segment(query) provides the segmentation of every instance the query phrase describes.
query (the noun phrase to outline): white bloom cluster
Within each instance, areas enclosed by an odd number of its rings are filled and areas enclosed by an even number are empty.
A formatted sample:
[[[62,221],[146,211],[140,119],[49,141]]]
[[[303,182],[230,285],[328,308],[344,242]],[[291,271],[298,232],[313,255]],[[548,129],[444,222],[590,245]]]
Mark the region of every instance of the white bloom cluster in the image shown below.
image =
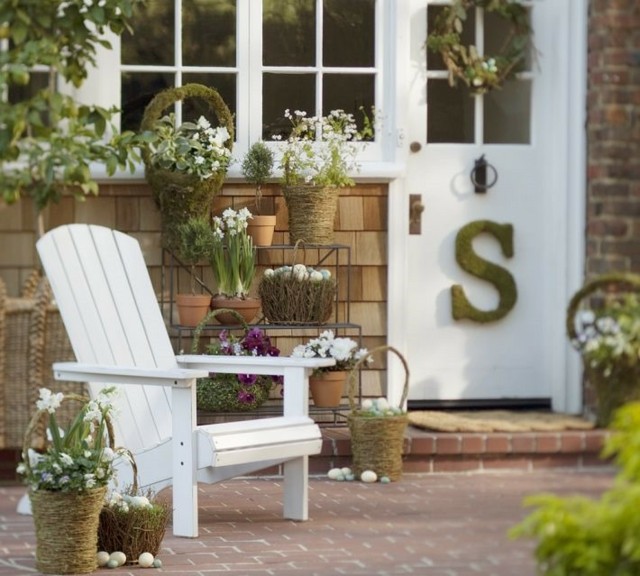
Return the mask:
[[[366,363],[371,361],[368,350],[365,348],[358,349],[358,345],[353,339],[345,337],[336,337],[332,330],[327,330],[322,332],[318,338],[312,339],[306,344],[299,345],[294,348],[291,355],[293,357],[306,358],[334,358],[336,361],[336,366],[329,370],[347,370],[352,369],[359,360],[363,358],[367,358]]]
[[[54,394],[49,389],[43,388],[39,388],[39,400],[36,401],[36,406],[38,410],[45,410],[52,414],[54,413],[57,408],[59,408],[64,397],[62,393],[58,393]]]

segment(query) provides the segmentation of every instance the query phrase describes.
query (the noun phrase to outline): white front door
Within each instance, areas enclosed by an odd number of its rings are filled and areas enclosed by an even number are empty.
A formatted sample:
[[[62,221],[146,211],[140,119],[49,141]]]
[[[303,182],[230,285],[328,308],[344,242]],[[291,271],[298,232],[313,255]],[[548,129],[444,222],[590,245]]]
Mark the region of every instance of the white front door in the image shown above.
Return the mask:
[[[446,71],[424,47],[429,24],[444,2],[409,0],[411,58],[409,103],[404,125],[407,150],[407,177],[398,188],[404,196],[404,209],[423,206],[420,221],[411,225],[399,221],[397,212],[391,224],[391,256],[405,259],[403,339],[412,373],[409,400],[415,406],[434,403],[489,404],[548,404],[554,397],[562,407],[575,406],[576,399],[562,398],[566,376],[566,343],[563,328],[567,291],[576,262],[567,262],[576,225],[571,223],[570,179],[571,155],[569,148],[573,106],[585,106],[582,102],[570,103],[572,17],[575,1],[541,0],[529,2],[535,50],[516,80],[483,96],[471,96],[467,89],[449,87]],[[464,30],[469,43],[495,45],[504,31],[502,20],[479,9],[471,9]],[[488,189],[476,191],[470,174],[482,157],[490,166],[485,170]],[[454,313],[453,285],[462,295],[455,296],[463,306]],[[391,320],[390,335],[400,330]],[[476,171],[476,182],[482,179],[481,171]]]

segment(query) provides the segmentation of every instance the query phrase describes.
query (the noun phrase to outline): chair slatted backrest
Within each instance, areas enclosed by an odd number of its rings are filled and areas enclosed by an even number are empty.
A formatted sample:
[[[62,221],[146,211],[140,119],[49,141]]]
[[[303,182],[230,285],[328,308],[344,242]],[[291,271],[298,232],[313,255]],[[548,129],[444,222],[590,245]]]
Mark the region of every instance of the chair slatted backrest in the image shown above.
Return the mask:
[[[82,363],[155,368],[175,368],[177,363],[139,244],[135,239],[122,233],[99,226],[79,224],[72,224],[59,227],[49,232],[38,241],[37,247],[78,362]],[[158,443],[171,435],[171,415],[170,392],[166,387],[123,385],[116,427],[116,444],[124,446],[135,452]],[[93,397],[105,385],[89,384],[90,392]]]

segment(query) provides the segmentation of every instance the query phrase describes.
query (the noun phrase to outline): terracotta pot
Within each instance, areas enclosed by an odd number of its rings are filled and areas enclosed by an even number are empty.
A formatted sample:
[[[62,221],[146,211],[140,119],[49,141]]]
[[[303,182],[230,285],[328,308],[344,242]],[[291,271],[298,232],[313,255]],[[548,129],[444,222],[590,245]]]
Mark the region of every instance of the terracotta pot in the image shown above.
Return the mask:
[[[259,298],[248,298],[244,299],[238,298],[229,298],[217,295],[211,299],[211,309],[214,310],[224,308],[231,309],[239,313],[246,323],[250,323],[256,317],[261,305]],[[236,316],[231,313],[220,313],[215,318],[220,324],[227,325],[238,325],[239,322]]]
[[[247,233],[251,236],[254,246],[271,246],[273,239],[274,232],[276,224],[276,215],[254,215],[248,221]]]
[[[176,304],[178,308],[179,321],[181,325],[192,327],[196,327],[205,316],[209,310],[211,299],[210,294],[176,294]]]
[[[311,396],[316,407],[334,407],[340,405],[344,390],[344,386],[347,375],[347,371],[329,371],[322,372],[309,378]]]

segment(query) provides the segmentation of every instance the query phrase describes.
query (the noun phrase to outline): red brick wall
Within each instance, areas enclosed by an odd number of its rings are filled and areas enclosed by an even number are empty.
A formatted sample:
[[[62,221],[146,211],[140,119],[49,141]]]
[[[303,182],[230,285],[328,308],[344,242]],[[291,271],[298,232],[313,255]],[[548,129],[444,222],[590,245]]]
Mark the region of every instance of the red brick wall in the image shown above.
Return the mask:
[[[587,125],[588,151],[587,245],[586,273],[589,277],[603,272],[620,271],[640,272],[640,2],[636,0],[591,0],[588,39],[589,48],[588,59],[588,121]]]

